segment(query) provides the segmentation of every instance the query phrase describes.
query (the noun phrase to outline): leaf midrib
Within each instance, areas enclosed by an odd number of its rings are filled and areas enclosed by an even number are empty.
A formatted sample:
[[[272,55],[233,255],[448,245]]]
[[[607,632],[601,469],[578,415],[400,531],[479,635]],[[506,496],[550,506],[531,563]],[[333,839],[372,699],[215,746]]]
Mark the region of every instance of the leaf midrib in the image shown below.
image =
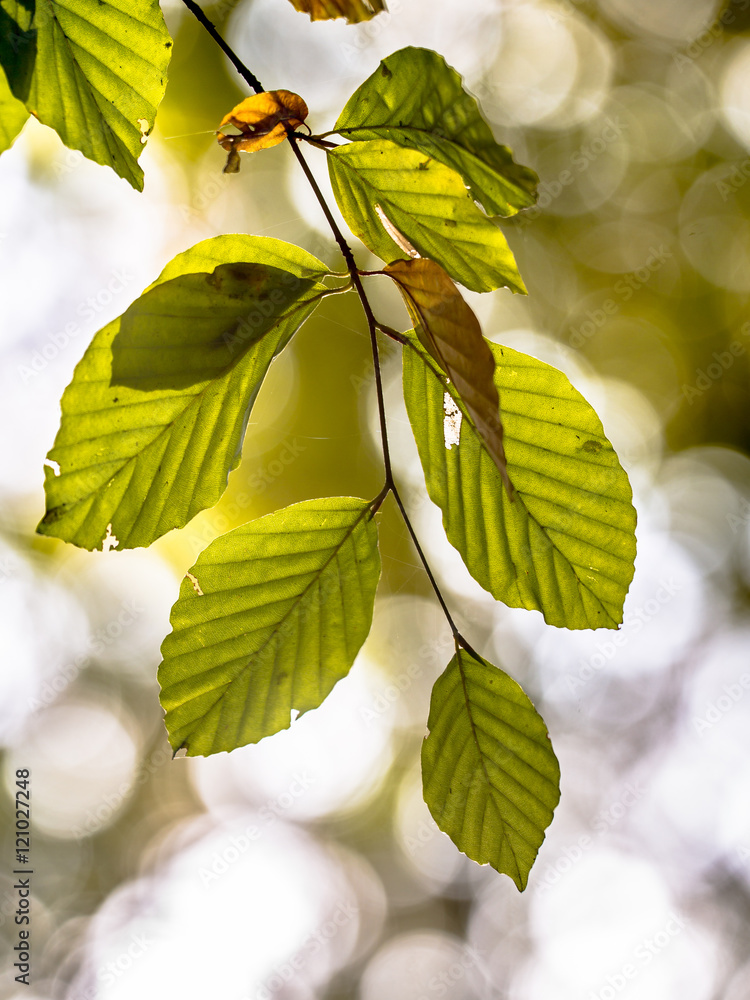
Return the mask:
[[[197,393],[188,397],[186,393],[184,397],[190,400],[167,424],[152,426],[162,426],[160,433],[153,437],[143,449],[125,460],[119,467],[110,481],[124,472],[132,462],[136,462],[167,433],[171,433],[174,424],[192,409],[191,408],[203,399],[204,394],[228,375],[244,360],[250,350],[258,345],[263,338],[261,337],[239,352],[219,374],[208,381],[206,385]],[[269,327],[263,337],[275,330],[282,322],[322,296],[322,292],[303,301],[297,300],[293,308],[281,315],[276,323]],[[105,483],[60,506],[69,509],[87,501],[91,497],[99,493]],[[111,410],[111,407],[107,406],[84,412],[84,417]],[[112,384],[105,379],[90,380],[87,385]],[[171,400],[178,397],[164,397],[156,400],[143,400],[142,403],[160,403],[165,399]],[[67,471],[57,478],[73,474]],[[78,469],[75,474],[79,474],[82,470]],[[139,431],[143,428],[132,428]],[[96,437],[85,440],[96,440]],[[93,466],[85,466],[86,470]],[[75,416],[81,416],[76,412]]]
[[[382,124],[351,126],[335,129],[323,135],[338,134],[346,139],[351,133],[386,130],[405,133],[411,131],[425,134],[439,147],[442,142],[453,145],[475,161],[481,166],[495,174],[511,187],[511,182],[507,182],[489,162],[481,158],[480,154],[470,149],[459,141],[453,136],[437,136],[429,129],[421,126],[387,123]],[[456,170],[455,166],[449,168]],[[427,152],[423,155],[430,156]]]
[[[461,650],[457,647],[456,661],[459,672],[467,715],[475,748],[479,757],[484,777],[488,790],[487,799],[491,801],[497,813],[502,831],[503,842],[507,843],[515,864],[518,879],[522,881],[521,871],[518,858],[509,836],[506,824],[492,795],[495,790],[487,771],[483,752],[480,747],[476,729],[471,710],[471,703],[468,692],[466,678],[461,658]],[[483,663],[477,660],[483,668]],[[484,817],[481,825],[484,826]]]
[[[392,198],[394,189],[378,188],[365,176],[366,172],[412,173],[412,168],[380,168],[370,166],[360,169],[349,163],[346,156],[335,157],[335,162],[341,164],[356,177],[368,193],[368,209],[371,210],[377,199],[372,196],[377,195],[381,202],[386,201],[392,210],[402,215],[406,214],[419,229],[419,239],[423,245],[436,242],[451,247],[459,243],[466,257],[479,261],[483,266],[487,267],[487,241],[470,239],[464,231],[460,240],[452,241],[442,234],[435,228],[431,228],[421,220],[426,219],[437,219],[444,220],[445,216],[438,211],[432,214],[420,207],[419,214],[414,213],[410,214]],[[461,201],[460,196],[447,192],[420,192],[420,198]],[[488,216],[484,215],[474,206],[478,214],[478,222],[472,223],[464,219],[460,221],[464,229],[468,226],[494,225]],[[447,170],[452,170],[439,161],[434,161]],[[491,251],[497,251],[498,247],[491,247]],[[466,197],[469,193],[464,186]],[[462,184],[464,180],[457,175]],[[399,247],[399,253],[403,254]]]
[[[216,699],[211,704],[205,715],[216,707],[226,696],[229,689],[247,670],[251,670],[253,661],[257,659],[275,638],[278,632],[289,616],[296,610],[311,587],[319,581],[332,561],[351,537],[365,515],[370,513],[370,505],[365,505],[356,520],[347,530],[338,545],[333,548],[330,555],[323,565],[313,575],[311,579],[274,627],[272,632],[264,641],[261,646],[250,654],[246,663],[231,680],[217,688],[218,692]],[[200,718],[190,731],[191,735],[200,723]],[[200,596],[196,595],[196,599],[200,600]],[[191,572],[196,568],[192,567]]]

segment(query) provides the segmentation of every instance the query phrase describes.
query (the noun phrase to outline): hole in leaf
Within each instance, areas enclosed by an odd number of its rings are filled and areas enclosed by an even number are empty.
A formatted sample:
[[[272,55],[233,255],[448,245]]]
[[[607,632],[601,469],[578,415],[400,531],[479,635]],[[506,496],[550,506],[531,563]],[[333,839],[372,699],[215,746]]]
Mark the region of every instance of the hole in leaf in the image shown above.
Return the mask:
[[[117,548],[119,541],[112,531],[112,523],[108,523],[105,536],[102,542],[102,552],[108,552]]]
[[[445,446],[448,450],[454,445],[458,445],[460,441],[460,431],[462,419],[462,413],[449,393],[444,393],[444,440]]]

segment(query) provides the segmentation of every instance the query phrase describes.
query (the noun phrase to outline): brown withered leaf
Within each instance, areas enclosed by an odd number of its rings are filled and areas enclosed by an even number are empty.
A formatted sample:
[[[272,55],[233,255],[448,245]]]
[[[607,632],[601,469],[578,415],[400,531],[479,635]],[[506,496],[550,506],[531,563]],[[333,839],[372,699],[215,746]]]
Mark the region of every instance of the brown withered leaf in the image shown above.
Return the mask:
[[[286,138],[288,128],[295,129],[303,123],[309,112],[304,100],[298,95],[285,90],[277,90],[254,95],[244,100],[229,112],[220,123],[220,129],[227,125],[235,126],[241,134],[217,133],[217,141],[229,154],[225,172],[237,172],[239,166],[238,151],[253,152],[280,144]]]
[[[345,17],[350,24],[369,20],[380,12],[387,11],[385,0],[290,0],[296,10],[309,14],[311,21],[324,20]]]
[[[404,299],[418,338],[424,347],[451,380],[499,471],[511,498],[513,493],[507,470],[498,392],[494,382],[495,359],[482,334],[479,322],[447,273],[434,261],[424,258],[399,260],[387,265],[384,270],[397,284]]]

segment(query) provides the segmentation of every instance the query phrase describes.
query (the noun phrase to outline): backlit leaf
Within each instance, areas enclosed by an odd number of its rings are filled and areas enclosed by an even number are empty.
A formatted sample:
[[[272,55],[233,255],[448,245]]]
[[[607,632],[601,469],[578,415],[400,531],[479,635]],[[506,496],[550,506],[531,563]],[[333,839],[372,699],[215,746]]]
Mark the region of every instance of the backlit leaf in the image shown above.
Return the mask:
[[[290,0],[296,10],[309,14],[311,21],[331,19],[345,17],[348,23],[356,23],[369,20],[377,14],[388,9],[384,0]]]
[[[120,317],[99,331],[87,350],[62,398],[62,423],[49,459],[59,465],[59,473],[45,467],[46,514],[37,530],[89,549],[99,548],[108,537],[121,548],[147,545],[172,528],[184,526],[196,513],[215,504],[225,490],[229,472],[238,465],[247,418],[271,362],[314,308],[324,288],[318,280],[325,272],[324,265],[299,248],[276,240],[247,236],[228,236],[207,240],[172,260],[158,280]]]
[[[174,749],[186,747],[188,755],[207,755],[255,742],[290,726],[293,711],[301,714],[320,705],[338,680],[347,674],[370,629],[374,598],[380,571],[376,526],[367,501],[351,498],[329,498],[302,502],[245,524],[211,542],[186,577],[171,615],[172,630],[162,645],[163,662],[158,675],[170,742]]]
[[[559,800],[559,766],[544,722],[520,686],[499,668],[460,649],[433,687],[428,723],[429,733],[422,746],[423,796],[439,828],[449,835],[458,848],[471,859],[510,876],[520,891],[526,887],[529,874]]]
[[[442,266],[454,280],[475,291],[490,291],[503,285],[522,293],[525,289],[512,254],[501,230],[476,207],[459,174],[416,149],[407,149],[385,139],[351,143],[329,151],[328,158],[330,176],[337,203],[350,228],[372,252],[388,263],[406,256],[382,223],[382,213],[401,232],[422,257],[428,257]]]
[[[484,340],[478,320],[450,278],[438,264],[426,259],[397,261],[384,267],[384,271],[395,280],[404,298],[420,342],[451,380],[455,390],[463,401],[492,458],[504,479],[507,490],[512,489],[507,476],[498,391],[494,383],[495,360],[488,343]]]
[[[442,509],[445,532],[475,579],[497,599],[510,606],[540,610],[549,624],[573,629],[617,627],[622,621],[623,603],[633,575],[636,518],[629,482],[594,410],[559,371],[538,360],[505,347],[490,344],[496,363],[494,378],[502,407],[507,468],[515,492],[510,500],[498,470],[461,399],[412,333],[403,353],[405,399],[431,499]],[[446,439],[446,402],[461,412],[458,445]]]
[[[15,139],[22,129],[29,116],[28,112],[22,102],[18,101],[11,92],[6,79],[4,72],[0,66],[0,153],[10,148]]]
[[[0,0],[0,16],[6,25],[0,41],[0,63],[4,66],[12,92],[40,121],[56,130],[64,143],[98,163],[110,166],[139,190],[143,187],[143,174],[137,160],[143,149],[142,137],[153,128],[157,108],[165,92],[167,71],[172,45],[157,0],[34,0]]]
[[[408,47],[394,53],[382,61],[379,67],[353,94],[336,122],[335,131],[350,140],[388,139],[402,146],[418,150],[452,168],[460,174],[473,196],[490,215],[510,216],[535,203],[538,178],[532,170],[514,162],[511,150],[496,142],[490,127],[482,117],[475,99],[464,89],[460,75],[446,63],[442,56],[428,49]]]

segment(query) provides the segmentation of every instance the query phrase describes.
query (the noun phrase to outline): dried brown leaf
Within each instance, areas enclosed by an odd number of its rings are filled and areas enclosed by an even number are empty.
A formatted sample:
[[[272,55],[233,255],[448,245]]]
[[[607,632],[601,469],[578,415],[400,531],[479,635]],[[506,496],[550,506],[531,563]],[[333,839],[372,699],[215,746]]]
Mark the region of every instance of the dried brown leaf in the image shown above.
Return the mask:
[[[286,138],[288,129],[297,129],[309,115],[307,105],[299,95],[285,90],[278,90],[257,94],[245,99],[226,115],[220,124],[220,129],[227,125],[237,128],[240,134],[217,133],[217,141],[229,154],[225,172],[237,172],[239,165],[237,155],[239,151],[253,152],[272,147],[280,143]]]
[[[483,338],[479,322],[447,273],[434,261],[424,258],[399,260],[387,265],[384,270],[397,284],[404,299],[419,340],[452,382],[504,480],[508,492],[512,497],[512,486],[508,477],[498,392],[494,382],[495,361],[489,346]]]
[[[387,11],[385,0],[290,0],[296,10],[309,14],[311,21],[324,20],[344,17],[350,24],[369,20],[380,12]]]

